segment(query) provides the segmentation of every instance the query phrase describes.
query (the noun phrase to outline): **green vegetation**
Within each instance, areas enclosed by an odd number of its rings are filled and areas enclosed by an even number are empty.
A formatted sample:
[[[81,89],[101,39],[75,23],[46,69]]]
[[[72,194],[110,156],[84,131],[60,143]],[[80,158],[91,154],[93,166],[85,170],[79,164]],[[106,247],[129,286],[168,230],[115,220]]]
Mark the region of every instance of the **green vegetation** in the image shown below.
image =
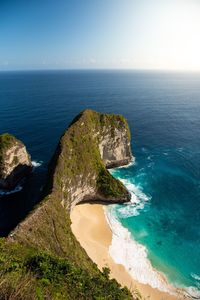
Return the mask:
[[[111,176],[110,175],[110,174],[106,169],[102,168],[103,169],[99,172],[97,180],[97,185],[101,193],[106,197],[117,197],[115,198],[123,197],[125,192],[124,189],[124,187],[122,183]]]
[[[68,190],[68,187],[77,186],[80,182],[80,173],[82,176],[82,182],[85,181],[85,184],[92,186],[99,191],[97,192],[106,199],[110,200],[116,197],[116,201],[127,197],[127,192],[123,185],[118,180],[114,179],[107,170],[101,158],[99,150],[99,142],[107,135],[113,138],[115,127],[127,133],[127,139],[130,140],[130,133],[127,122],[122,116],[110,114],[101,114],[91,110],[86,110],[78,115],[72,123],[62,138],[59,147],[60,151],[58,156],[54,158],[53,162],[51,164],[56,165],[55,172],[53,168],[53,181],[54,192],[56,193],[56,197],[63,198],[63,189]],[[69,193],[65,195],[65,201],[70,209],[71,199],[71,194]]]
[[[109,271],[106,267],[101,273],[88,256],[74,236],[71,231],[70,210],[73,203],[73,194],[79,186],[88,186],[104,199],[115,201],[128,198],[128,193],[124,186],[109,173],[101,159],[98,144],[105,135],[110,134],[111,139],[116,127],[127,131],[128,139],[130,138],[127,122],[120,116],[101,114],[90,110],[86,110],[77,116],[61,139],[49,167],[49,177],[45,192],[45,196],[40,203],[15,230],[7,240],[0,240],[0,299],[19,300],[67,299],[71,300],[75,299],[102,300],[139,299],[138,295],[133,297],[127,288],[123,288],[114,280],[109,280]]]
[[[6,150],[10,148],[13,145],[17,143],[21,143],[20,144],[22,143],[18,140],[12,135],[8,133],[5,133],[0,135],[0,175],[1,173],[1,167],[3,163],[5,155]],[[16,156],[15,163],[17,158]]]
[[[1,134],[0,137],[0,152],[3,151],[8,148],[14,143],[16,143],[17,140],[16,139],[14,136],[8,133],[3,133],[5,134]]]
[[[12,144],[16,142],[16,141],[15,137],[7,133],[5,133],[0,135],[0,168],[3,162],[3,158],[5,154],[5,152]]]
[[[19,299],[23,300],[40,299],[114,299],[131,299],[131,295],[127,288],[120,288],[119,284],[114,280],[109,280],[109,271],[106,267],[102,273],[98,272],[94,273],[89,272],[77,266],[70,260],[64,259],[50,254],[46,252],[38,251],[32,248],[21,246],[17,243],[8,244],[5,240],[1,240],[0,245],[0,299]]]

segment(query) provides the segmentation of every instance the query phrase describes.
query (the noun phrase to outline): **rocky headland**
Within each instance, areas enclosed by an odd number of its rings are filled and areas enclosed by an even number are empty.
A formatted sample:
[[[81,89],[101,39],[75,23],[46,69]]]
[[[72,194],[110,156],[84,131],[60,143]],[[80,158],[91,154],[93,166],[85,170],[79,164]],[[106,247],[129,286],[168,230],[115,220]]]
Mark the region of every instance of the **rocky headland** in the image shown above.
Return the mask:
[[[115,280],[109,280],[109,272],[106,268],[102,274],[86,253],[74,236],[71,230],[70,212],[77,203],[88,202],[122,203],[130,200],[130,195],[126,188],[108,172],[107,168],[124,165],[130,162],[132,158],[130,143],[130,132],[127,122],[121,115],[103,114],[90,110],[85,110],[75,118],[61,138],[54,155],[49,165],[49,172],[47,184],[44,190],[44,196],[37,207],[15,229],[6,240],[2,240],[0,245],[1,261],[5,261],[0,268],[0,294],[4,293],[17,295],[14,299],[133,299],[130,293],[126,288],[122,288]],[[20,291],[17,290],[20,284]],[[27,284],[30,280],[32,284]]]
[[[130,194],[121,182],[113,177],[106,168],[112,165],[123,165],[131,161],[132,157],[130,145],[130,133],[127,122],[122,116],[109,114],[103,114],[90,110],[85,110],[76,117],[62,136],[60,140],[54,155],[49,165],[49,173],[46,187],[45,188],[45,196],[38,208],[33,211],[23,222],[19,224],[12,234],[12,238],[18,239],[21,242],[27,242],[33,245],[45,245],[45,249],[53,249],[57,252],[60,247],[58,242],[59,230],[56,230],[56,226],[63,222],[64,218],[57,217],[59,212],[67,216],[76,204],[83,202],[91,202],[122,203],[130,201]],[[54,234],[48,234],[48,238],[45,232],[51,232]],[[60,236],[61,244],[64,236]],[[108,140],[108,144],[104,143]],[[50,223],[49,218],[52,220]]]
[[[0,135],[0,188],[9,190],[15,188],[16,185],[31,172],[32,168],[31,158],[26,149],[25,145],[11,134],[7,133]]]

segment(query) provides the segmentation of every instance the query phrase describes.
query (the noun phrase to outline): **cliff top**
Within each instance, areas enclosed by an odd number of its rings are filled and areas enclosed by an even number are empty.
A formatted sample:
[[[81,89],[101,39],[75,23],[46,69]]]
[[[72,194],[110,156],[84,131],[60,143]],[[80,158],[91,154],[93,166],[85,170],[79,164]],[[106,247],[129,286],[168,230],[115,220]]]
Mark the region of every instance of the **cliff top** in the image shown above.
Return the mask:
[[[25,177],[31,171],[32,167],[30,156],[27,151],[25,145],[21,141],[17,139],[12,135],[8,133],[0,134],[0,188],[7,189],[9,190],[14,188],[21,179]]]
[[[86,200],[95,198],[98,200],[113,202],[124,202],[130,200],[127,191],[121,182],[113,178],[106,168],[112,163],[117,165],[115,166],[126,164],[131,161],[130,138],[130,133],[127,122],[122,116],[118,115],[99,113],[95,111],[87,109],[79,114],[72,122],[67,130],[62,137],[56,151],[56,154],[50,164],[51,172],[50,177],[53,178],[52,187],[53,194],[62,199],[66,207],[73,202],[72,192],[72,188],[77,189],[82,188],[82,199],[76,203]],[[88,195],[84,194],[83,185],[85,192],[88,188]],[[77,193],[75,198],[78,198]]]
[[[7,149],[11,146],[17,142],[18,143],[22,143],[12,135],[8,133],[4,133],[0,135],[0,152],[1,152]]]
[[[133,299],[128,289],[122,289],[115,280],[109,280],[109,272],[106,268],[102,274],[89,258],[72,233],[71,229],[70,210],[78,203],[85,201],[105,201],[109,203],[121,203],[129,200],[130,196],[123,184],[112,176],[107,169],[110,163],[125,164],[131,160],[130,139],[130,133],[126,120],[120,116],[98,113],[91,110],[85,110],[74,119],[68,129],[62,136],[49,166],[49,175],[45,198],[10,235],[6,242],[0,243],[0,260],[4,262],[0,270],[0,294],[4,288],[4,294],[8,298],[9,292],[19,295],[14,299],[117,299]],[[18,292],[17,286],[21,286]]]

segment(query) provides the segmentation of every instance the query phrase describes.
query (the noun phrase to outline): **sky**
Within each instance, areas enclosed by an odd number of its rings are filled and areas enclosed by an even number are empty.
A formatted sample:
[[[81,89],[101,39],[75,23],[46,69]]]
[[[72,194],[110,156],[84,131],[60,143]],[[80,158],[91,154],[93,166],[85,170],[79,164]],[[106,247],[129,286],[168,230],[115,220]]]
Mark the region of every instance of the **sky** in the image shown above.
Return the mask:
[[[200,0],[27,0],[0,0],[0,70],[54,69],[134,69],[200,71]]]

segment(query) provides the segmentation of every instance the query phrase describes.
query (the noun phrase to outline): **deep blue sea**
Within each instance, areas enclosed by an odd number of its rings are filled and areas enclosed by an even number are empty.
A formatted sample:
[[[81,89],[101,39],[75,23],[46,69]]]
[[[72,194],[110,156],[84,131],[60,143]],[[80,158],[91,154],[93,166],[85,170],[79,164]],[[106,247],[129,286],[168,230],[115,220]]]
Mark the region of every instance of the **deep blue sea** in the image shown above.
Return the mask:
[[[123,226],[127,228],[137,242],[145,247],[149,259],[154,267],[166,274],[169,280],[178,286],[194,286],[200,289],[200,74],[190,73],[180,73],[129,71],[33,71],[31,72],[0,72],[0,133],[9,132],[15,135],[25,143],[34,161],[41,164],[28,180],[26,187],[22,191],[0,199],[0,235],[6,235],[20,221],[35,204],[45,179],[48,163],[58,142],[59,138],[70,122],[82,109],[89,108],[103,112],[118,113],[123,114],[128,120],[132,135],[132,148],[136,163],[129,167],[114,170],[113,175],[123,180],[132,192],[133,205],[114,206],[115,214]]]

